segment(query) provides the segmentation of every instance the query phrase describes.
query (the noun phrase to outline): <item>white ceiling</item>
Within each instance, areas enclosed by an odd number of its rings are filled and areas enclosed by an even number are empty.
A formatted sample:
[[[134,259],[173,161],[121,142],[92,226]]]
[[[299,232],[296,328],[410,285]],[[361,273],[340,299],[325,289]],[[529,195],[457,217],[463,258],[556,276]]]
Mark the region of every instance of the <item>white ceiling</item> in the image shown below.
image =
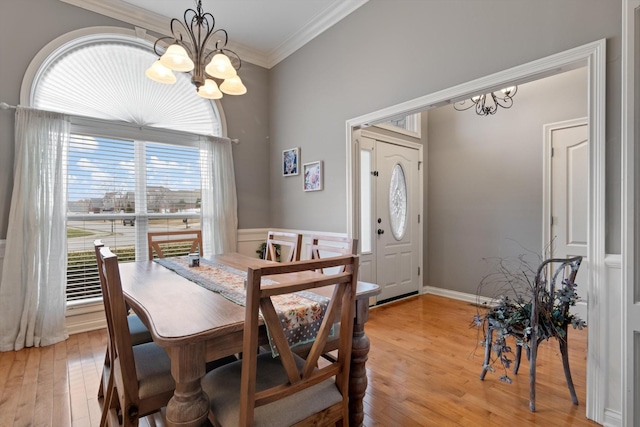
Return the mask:
[[[272,67],[365,3],[369,0],[202,0],[203,10],[212,14],[216,20],[215,28],[224,28],[229,34],[229,47],[237,52],[243,60],[268,68]],[[185,10],[189,8],[196,9],[197,0],[60,0],[102,14],[148,30],[169,35],[169,21],[173,18],[183,19]]]

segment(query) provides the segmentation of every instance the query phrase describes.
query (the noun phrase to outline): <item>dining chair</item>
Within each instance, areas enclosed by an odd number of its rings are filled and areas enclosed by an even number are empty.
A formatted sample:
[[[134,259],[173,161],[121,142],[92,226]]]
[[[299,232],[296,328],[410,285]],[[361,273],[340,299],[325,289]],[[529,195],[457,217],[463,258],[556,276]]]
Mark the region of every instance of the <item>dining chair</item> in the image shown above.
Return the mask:
[[[127,319],[128,312],[122,290],[117,256],[107,247],[103,247],[99,250],[111,316],[107,317],[112,356],[111,363],[110,388],[106,390],[103,411],[110,426],[137,426],[139,418],[158,411],[169,402],[174,393],[175,382],[171,374],[170,360],[165,350],[152,342],[145,343],[133,346]]]
[[[131,336],[131,341],[132,345],[136,345],[151,342],[152,338],[150,332],[137,315],[130,313],[127,317],[128,328]],[[102,259],[99,251],[104,245],[101,240],[95,240],[94,244],[99,280],[103,297],[103,303],[107,324],[110,324],[111,313],[106,285],[102,265]],[[110,378],[112,354],[111,347],[112,343],[108,336],[107,348],[105,354],[105,358],[102,373],[102,377],[98,391],[98,398],[103,398],[108,386]]]
[[[333,256],[347,255],[352,254],[356,256],[358,240],[354,238],[336,236],[326,235],[312,235],[309,247],[309,259],[320,259]],[[327,273],[325,270],[323,273]]]
[[[520,303],[514,303],[512,307],[497,307],[489,310],[487,329],[485,340],[485,357],[480,377],[482,381],[490,367],[490,357],[493,345],[498,346],[499,353],[507,336],[514,336],[517,342],[513,372],[517,375],[520,365],[523,345],[525,346],[530,365],[529,387],[530,391],[529,407],[531,411],[535,411],[536,392],[537,350],[540,343],[553,337],[558,340],[565,377],[573,404],[579,405],[569,366],[568,351],[568,326],[582,327],[585,323],[569,311],[577,296],[575,280],[582,260],[581,256],[567,258],[554,258],[545,260],[539,265],[534,278],[531,291],[531,300]],[[492,334],[497,331],[498,339],[494,342]],[[512,312],[516,314],[507,319],[503,318]],[[499,316],[494,316],[491,312],[500,311]]]
[[[282,253],[279,261],[284,262],[291,262],[300,260],[302,241],[302,235],[297,233],[273,231],[268,231],[268,234],[266,244],[265,259],[267,260],[278,261],[278,256],[276,248],[276,245],[280,245],[281,251],[283,247],[287,249],[283,255]]]
[[[309,252],[309,259],[321,259],[334,256],[349,255],[357,255],[357,248],[358,240],[354,238],[343,237],[327,235],[312,235],[310,239]],[[338,346],[338,336],[334,334],[333,338],[328,340],[326,351],[321,357],[331,361],[336,358],[331,352],[336,350]],[[304,344],[296,347],[294,350],[297,354],[304,357],[312,346],[308,344]],[[339,273],[344,271],[344,266],[341,268],[325,269],[320,272],[324,274],[332,274]]]
[[[154,257],[154,251],[157,258],[186,255],[192,253],[198,252],[200,256],[203,256],[203,243],[201,230],[182,230],[178,231],[169,231],[151,232],[147,233],[149,258],[151,261]]]
[[[216,427],[259,426],[287,426],[300,424],[311,425],[348,424],[348,387],[355,308],[358,262],[357,256],[350,255],[322,260],[305,260],[300,262],[248,268],[246,308],[242,359],[212,371],[203,377],[202,386],[210,400],[210,420]],[[291,351],[274,300],[277,296],[306,290],[310,291],[330,285],[334,286],[310,352],[306,358],[302,358]],[[329,276],[316,274],[299,275],[299,280],[277,284],[261,282],[264,276],[287,273],[294,274],[308,270],[313,271],[330,267],[345,268],[344,272]],[[335,322],[340,323],[340,340],[337,361],[317,366]],[[257,353],[262,318],[279,354],[276,358],[270,353]]]

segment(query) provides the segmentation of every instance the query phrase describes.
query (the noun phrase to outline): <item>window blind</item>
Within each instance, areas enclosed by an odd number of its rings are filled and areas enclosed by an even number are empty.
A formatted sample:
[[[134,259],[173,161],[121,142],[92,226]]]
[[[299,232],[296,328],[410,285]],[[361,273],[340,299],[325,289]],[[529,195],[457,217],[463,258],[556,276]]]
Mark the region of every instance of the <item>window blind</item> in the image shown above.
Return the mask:
[[[201,166],[199,149],[189,142],[181,145],[179,140],[174,144],[140,141],[76,134],[71,135],[67,168],[68,188],[67,242],[68,258],[67,281],[67,301],[88,300],[101,297],[101,292],[93,242],[98,238],[117,254],[120,262],[132,261],[146,253],[146,236],[148,231],[173,230],[188,228],[200,229],[201,187]]]

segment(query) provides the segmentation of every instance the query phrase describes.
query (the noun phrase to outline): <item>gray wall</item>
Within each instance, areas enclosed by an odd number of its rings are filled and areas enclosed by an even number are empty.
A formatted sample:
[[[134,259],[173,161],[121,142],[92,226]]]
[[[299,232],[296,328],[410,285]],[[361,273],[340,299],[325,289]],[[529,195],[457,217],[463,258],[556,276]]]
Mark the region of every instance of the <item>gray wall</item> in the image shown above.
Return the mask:
[[[239,205],[239,226],[243,228],[264,227],[269,226],[269,164],[263,160],[269,151],[268,134],[268,70],[245,62],[240,73],[249,91],[245,96],[235,98],[230,96],[223,98],[222,105],[226,115],[229,137],[241,139],[241,143],[234,147],[234,155]],[[1,0],[0,5],[0,57],[4,58],[0,63],[0,100],[13,105],[18,104],[23,76],[32,59],[47,43],[61,35],[80,28],[96,26],[119,26],[132,29],[132,26],[55,0]],[[0,239],[6,238],[6,234],[12,188],[14,145],[14,115],[8,111],[0,111]]]
[[[300,145],[302,161],[324,160],[326,173],[325,191],[303,194],[300,179],[280,177],[278,168],[271,167],[271,218],[273,227],[346,232],[346,198],[345,125],[346,120],[569,49],[603,38],[607,39],[606,197],[607,229],[606,252],[620,253],[620,106],[621,2],[616,0],[488,0],[402,1],[371,0],[366,4],[272,69],[270,77],[270,104],[271,164],[278,164],[281,149]]]
[[[424,262],[428,272],[427,285],[473,294],[481,280],[491,269],[496,260],[489,258],[525,255],[533,268],[537,267],[543,246],[542,225],[543,181],[543,125],[587,116],[587,76],[586,67],[519,86],[512,109],[500,109],[494,116],[478,116],[473,109],[461,112],[454,110],[451,105],[428,111],[427,224],[428,248]],[[485,296],[494,296],[495,290],[488,287],[483,290]]]

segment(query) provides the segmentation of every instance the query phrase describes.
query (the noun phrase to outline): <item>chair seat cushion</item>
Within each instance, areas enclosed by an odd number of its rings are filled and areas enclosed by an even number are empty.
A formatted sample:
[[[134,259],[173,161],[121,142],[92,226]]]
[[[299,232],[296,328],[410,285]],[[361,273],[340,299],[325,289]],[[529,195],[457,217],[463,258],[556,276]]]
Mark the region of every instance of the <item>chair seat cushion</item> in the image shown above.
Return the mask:
[[[171,374],[171,366],[170,359],[164,349],[152,342],[134,346],[133,351],[136,369],[139,385],[139,397],[142,399],[175,389],[175,382]]]
[[[254,426],[267,427],[278,427],[291,425],[342,401],[342,396],[332,378],[294,394],[286,398],[255,408]],[[239,423],[241,360],[213,370],[202,379],[202,387],[209,397],[211,409],[219,425],[236,427]],[[257,356],[257,368],[256,391],[261,391],[270,387],[287,381],[287,376],[279,358],[275,358],[269,353],[264,353]],[[296,356],[297,367],[302,368],[304,361]]]
[[[134,314],[130,314],[132,315],[127,316],[127,320],[131,337],[131,342],[133,346],[144,343],[147,343],[152,341],[151,335],[149,331],[138,316]]]

